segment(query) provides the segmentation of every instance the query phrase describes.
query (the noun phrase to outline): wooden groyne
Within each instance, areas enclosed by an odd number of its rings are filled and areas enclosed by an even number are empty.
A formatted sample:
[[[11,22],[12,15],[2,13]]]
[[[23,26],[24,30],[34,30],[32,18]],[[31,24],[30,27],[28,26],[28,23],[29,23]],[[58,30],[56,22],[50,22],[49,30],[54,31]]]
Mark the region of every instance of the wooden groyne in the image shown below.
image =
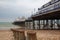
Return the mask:
[[[22,30],[16,29],[12,29],[13,34],[14,38],[14,40],[25,40],[25,31],[21,29]]]
[[[22,30],[21,29],[19,30],[15,30],[17,29],[13,30],[12,30],[14,34],[15,38],[15,40],[60,40],[60,30],[24,30],[26,29]],[[18,34],[15,34],[16,33]]]

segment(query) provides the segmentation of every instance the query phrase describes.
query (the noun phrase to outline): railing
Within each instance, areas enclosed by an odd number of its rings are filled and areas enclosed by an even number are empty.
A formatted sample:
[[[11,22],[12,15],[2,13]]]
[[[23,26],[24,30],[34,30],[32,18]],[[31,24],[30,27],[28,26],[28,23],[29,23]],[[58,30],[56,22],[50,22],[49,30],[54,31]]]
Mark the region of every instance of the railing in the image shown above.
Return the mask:
[[[39,11],[39,13],[43,13],[41,14],[48,12],[59,9],[60,7],[60,2],[59,2],[57,3],[56,3],[45,8]]]
[[[49,2],[44,5],[40,8],[37,9],[40,10],[47,7],[56,3],[60,1],[60,0],[53,0]]]
[[[39,12],[34,15],[33,14],[33,18],[35,16],[42,15],[49,12],[60,9],[60,1],[58,2],[57,2],[51,5],[40,10],[37,11]]]

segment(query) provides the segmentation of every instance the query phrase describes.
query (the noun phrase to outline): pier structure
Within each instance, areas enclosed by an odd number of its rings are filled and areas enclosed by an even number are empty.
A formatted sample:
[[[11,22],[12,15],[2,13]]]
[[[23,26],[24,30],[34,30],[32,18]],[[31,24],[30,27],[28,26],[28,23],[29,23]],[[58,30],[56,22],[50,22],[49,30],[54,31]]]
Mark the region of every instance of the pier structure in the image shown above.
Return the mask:
[[[25,20],[25,29],[33,29],[32,25],[33,26],[32,18],[29,18]]]
[[[44,5],[40,8],[38,8],[38,12],[27,19],[26,18],[25,23],[26,29],[22,30],[24,29],[17,30],[16,28],[16,30],[12,30],[15,35],[16,40],[22,40],[20,39],[25,40],[60,40],[60,0],[51,0],[51,1]],[[45,28],[46,30],[44,30]],[[32,29],[32,30],[31,31],[31,29]],[[40,31],[40,29],[41,29],[41,30]],[[48,29],[49,30],[47,30],[47,29]],[[59,30],[58,31],[58,29],[59,29]]]
[[[32,19],[33,25],[32,27],[33,27],[33,29],[60,29],[60,0],[52,0],[49,2],[43,5],[41,8],[38,8],[38,12],[37,13],[31,16]],[[37,23],[37,26],[36,26],[36,23]],[[36,21],[38,21],[38,23]],[[36,27],[35,26],[36,26]]]

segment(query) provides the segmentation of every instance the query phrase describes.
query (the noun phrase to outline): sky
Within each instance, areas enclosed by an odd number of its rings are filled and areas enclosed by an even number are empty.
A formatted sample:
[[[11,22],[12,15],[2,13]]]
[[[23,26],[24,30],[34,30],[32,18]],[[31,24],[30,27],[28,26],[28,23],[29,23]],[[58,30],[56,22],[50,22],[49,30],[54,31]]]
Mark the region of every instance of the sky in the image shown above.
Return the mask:
[[[38,8],[39,8],[43,5],[49,2],[51,0],[0,0],[0,22],[7,22],[14,21],[14,19],[16,19],[18,17],[22,17],[23,16],[28,17],[32,15],[33,13],[34,15],[34,10],[35,8],[35,12],[36,12]]]

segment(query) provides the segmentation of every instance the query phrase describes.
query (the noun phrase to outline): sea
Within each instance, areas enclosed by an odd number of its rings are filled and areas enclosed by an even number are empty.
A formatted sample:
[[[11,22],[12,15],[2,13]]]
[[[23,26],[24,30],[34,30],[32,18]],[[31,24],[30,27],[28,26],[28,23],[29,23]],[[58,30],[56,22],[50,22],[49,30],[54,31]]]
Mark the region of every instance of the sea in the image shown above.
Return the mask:
[[[9,30],[15,28],[19,28],[19,26],[11,24],[13,23],[11,22],[0,22],[0,30]]]

